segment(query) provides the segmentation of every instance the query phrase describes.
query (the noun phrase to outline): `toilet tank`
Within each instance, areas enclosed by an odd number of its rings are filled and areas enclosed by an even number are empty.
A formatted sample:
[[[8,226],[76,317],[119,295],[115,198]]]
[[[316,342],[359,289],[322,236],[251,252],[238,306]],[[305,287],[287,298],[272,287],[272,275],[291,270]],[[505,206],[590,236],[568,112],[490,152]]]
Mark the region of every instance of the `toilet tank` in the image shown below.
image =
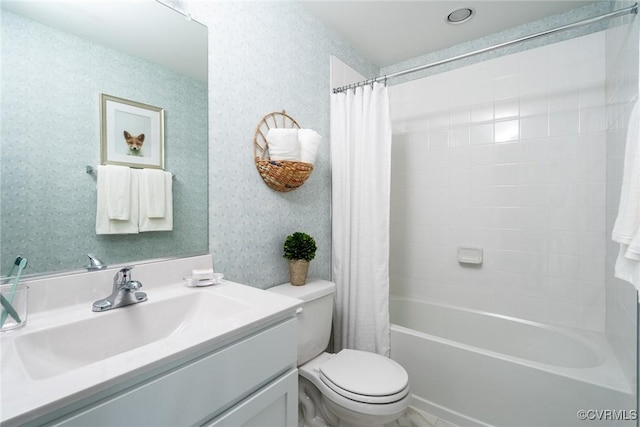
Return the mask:
[[[298,361],[296,365],[300,366],[323,352],[328,345],[330,337],[334,302],[335,284],[329,281],[316,279],[308,281],[304,286],[294,286],[288,283],[269,288],[268,291],[274,292],[304,301],[301,311],[298,315],[298,331],[297,335],[298,351]]]

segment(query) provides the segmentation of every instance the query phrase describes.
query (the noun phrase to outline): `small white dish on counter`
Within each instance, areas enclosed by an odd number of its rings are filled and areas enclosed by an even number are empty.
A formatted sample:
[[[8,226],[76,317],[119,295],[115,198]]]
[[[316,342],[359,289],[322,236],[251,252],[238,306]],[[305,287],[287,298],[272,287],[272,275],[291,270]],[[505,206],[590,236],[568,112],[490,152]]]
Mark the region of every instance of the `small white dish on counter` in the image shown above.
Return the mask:
[[[222,283],[222,278],[223,280],[224,274],[222,273],[213,273],[213,277],[209,280],[205,280],[193,281],[192,276],[188,276],[183,278],[186,286],[191,287],[201,287],[214,285]]]

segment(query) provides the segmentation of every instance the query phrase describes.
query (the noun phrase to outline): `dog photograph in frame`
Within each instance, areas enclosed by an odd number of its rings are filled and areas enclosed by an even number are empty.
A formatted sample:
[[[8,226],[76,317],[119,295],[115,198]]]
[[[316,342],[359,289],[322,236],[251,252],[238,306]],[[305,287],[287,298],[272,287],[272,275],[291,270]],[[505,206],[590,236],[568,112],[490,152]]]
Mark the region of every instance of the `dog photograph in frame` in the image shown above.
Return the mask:
[[[137,168],[151,168],[164,169],[164,110],[161,108],[101,93],[100,98],[101,124],[101,164],[109,164],[127,166]]]

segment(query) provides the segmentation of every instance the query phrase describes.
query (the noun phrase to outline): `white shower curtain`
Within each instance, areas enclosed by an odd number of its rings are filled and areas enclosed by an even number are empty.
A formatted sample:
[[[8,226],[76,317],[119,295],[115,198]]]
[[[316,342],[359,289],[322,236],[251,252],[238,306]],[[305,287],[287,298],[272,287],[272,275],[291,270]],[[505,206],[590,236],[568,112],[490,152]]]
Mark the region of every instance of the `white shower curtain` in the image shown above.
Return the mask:
[[[389,222],[390,200],[391,126],[388,88],[384,85],[376,83],[341,93],[331,95],[331,156],[332,178],[332,277],[337,286],[334,320],[334,341],[335,351],[347,348],[368,351],[389,356]]]

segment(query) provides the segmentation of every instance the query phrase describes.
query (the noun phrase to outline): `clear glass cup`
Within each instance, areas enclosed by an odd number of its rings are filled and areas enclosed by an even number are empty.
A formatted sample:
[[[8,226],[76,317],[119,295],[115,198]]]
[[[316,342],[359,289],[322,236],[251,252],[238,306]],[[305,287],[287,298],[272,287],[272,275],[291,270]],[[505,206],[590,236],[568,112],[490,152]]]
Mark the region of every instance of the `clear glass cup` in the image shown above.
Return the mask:
[[[13,292],[13,284],[0,285],[0,293],[2,297],[0,301],[0,323],[4,321],[0,328],[0,332],[4,332],[20,328],[26,324],[28,311],[28,296],[29,286],[20,283]]]

